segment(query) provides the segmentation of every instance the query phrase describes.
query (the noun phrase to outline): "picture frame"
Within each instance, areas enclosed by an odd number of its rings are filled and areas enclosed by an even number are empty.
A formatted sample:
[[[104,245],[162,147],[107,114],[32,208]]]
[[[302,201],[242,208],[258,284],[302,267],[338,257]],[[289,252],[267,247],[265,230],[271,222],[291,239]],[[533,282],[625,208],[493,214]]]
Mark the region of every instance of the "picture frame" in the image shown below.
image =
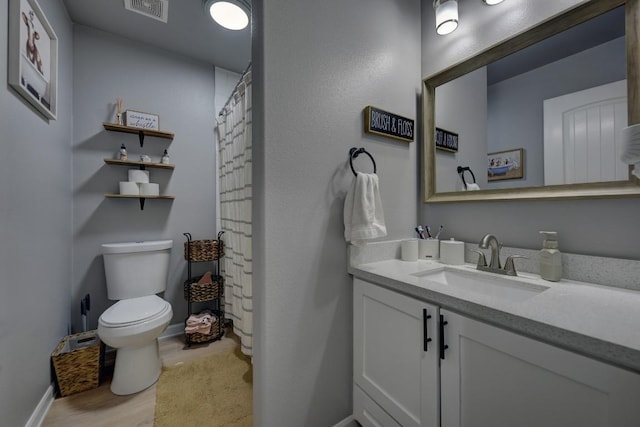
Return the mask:
[[[56,120],[57,108],[58,38],[36,0],[9,0],[9,19],[8,82],[11,87],[47,119]]]
[[[148,113],[132,110],[126,110],[124,113],[124,124],[129,127],[151,130],[159,131],[159,115]]]
[[[487,177],[488,181],[493,181],[513,179],[522,179],[524,175],[524,148],[515,148],[517,149],[506,150],[487,154]]]
[[[453,153],[457,153],[458,149],[459,138],[458,134],[447,130],[436,127],[435,144],[436,149]]]

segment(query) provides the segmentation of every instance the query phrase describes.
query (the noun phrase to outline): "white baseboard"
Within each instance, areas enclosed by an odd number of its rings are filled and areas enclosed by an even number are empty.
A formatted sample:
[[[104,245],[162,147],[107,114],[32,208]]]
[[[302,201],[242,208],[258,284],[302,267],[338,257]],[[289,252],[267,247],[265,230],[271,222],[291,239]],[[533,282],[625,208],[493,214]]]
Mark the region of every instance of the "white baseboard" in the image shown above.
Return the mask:
[[[36,407],[34,411],[26,423],[24,427],[40,427],[46,416],[54,400],[54,387],[52,383],[46,390],[43,396]]]
[[[353,416],[349,416],[343,420],[333,426],[334,427],[357,427],[358,425],[354,419]]]

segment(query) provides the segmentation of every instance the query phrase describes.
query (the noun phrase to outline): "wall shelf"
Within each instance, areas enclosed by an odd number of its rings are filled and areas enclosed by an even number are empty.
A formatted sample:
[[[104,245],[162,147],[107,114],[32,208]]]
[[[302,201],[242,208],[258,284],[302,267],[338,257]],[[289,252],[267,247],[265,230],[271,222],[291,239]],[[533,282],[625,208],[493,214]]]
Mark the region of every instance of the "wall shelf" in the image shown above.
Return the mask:
[[[167,164],[148,162],[137,161],[123,160],[104,158],[104,163],[114,165],[133,166],[137,166],[143,170],[146,168],[171,169],[175,169],[175,165],[171,164]]]
[[[141,211],[142,209],[143,211],[146,198],[147,199],[154,199],[171,200],[175,199],[175,196],[159,195],[160,196],[142,195],[129,195],[115,194],[109,193],[104,195],[104,197],[109,198],[114,198],[135,199],[139,199]]]
[[[168,132],[166,132],[155,130],[144,129],[110,123],[103,123],[103,125],[106,130],[120,132],[135,134],[139,135],[140,144],[141,148],[143,145],[145,136],[151,136],[173,140],[175,134]]]

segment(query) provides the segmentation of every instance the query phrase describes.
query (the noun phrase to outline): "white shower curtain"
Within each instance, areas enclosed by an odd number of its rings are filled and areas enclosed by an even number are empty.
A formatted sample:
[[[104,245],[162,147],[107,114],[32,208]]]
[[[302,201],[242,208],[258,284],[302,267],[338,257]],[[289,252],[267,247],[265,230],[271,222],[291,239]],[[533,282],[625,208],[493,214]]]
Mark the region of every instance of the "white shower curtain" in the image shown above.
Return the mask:
[[[240,81],[233,95],[217,119],[219,146],[219,190],[221,229],[226,233],[222,236],[226,246],[222,268],[225,281],[225,316],[233,321],[234,333],[240,337],[242,353],[252,355],[253,320],[252,315],[252,143],[251,110],[251,72],[249,68]]]

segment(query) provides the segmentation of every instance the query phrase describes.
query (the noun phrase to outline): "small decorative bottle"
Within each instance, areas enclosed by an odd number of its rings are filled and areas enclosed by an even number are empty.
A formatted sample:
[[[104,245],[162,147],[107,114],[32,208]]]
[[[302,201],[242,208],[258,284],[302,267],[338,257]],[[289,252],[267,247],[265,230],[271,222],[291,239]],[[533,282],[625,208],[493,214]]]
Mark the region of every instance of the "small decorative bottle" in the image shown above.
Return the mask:
[[[169,164],[170,162],[170,158],[166,149],[165,148],[164,153],[161,159],[161,163],[164,164]]]
[[[126,148],[124,144],[122,144],[119,151],[119,159],[122,160],[127,160],[127,153]]]

